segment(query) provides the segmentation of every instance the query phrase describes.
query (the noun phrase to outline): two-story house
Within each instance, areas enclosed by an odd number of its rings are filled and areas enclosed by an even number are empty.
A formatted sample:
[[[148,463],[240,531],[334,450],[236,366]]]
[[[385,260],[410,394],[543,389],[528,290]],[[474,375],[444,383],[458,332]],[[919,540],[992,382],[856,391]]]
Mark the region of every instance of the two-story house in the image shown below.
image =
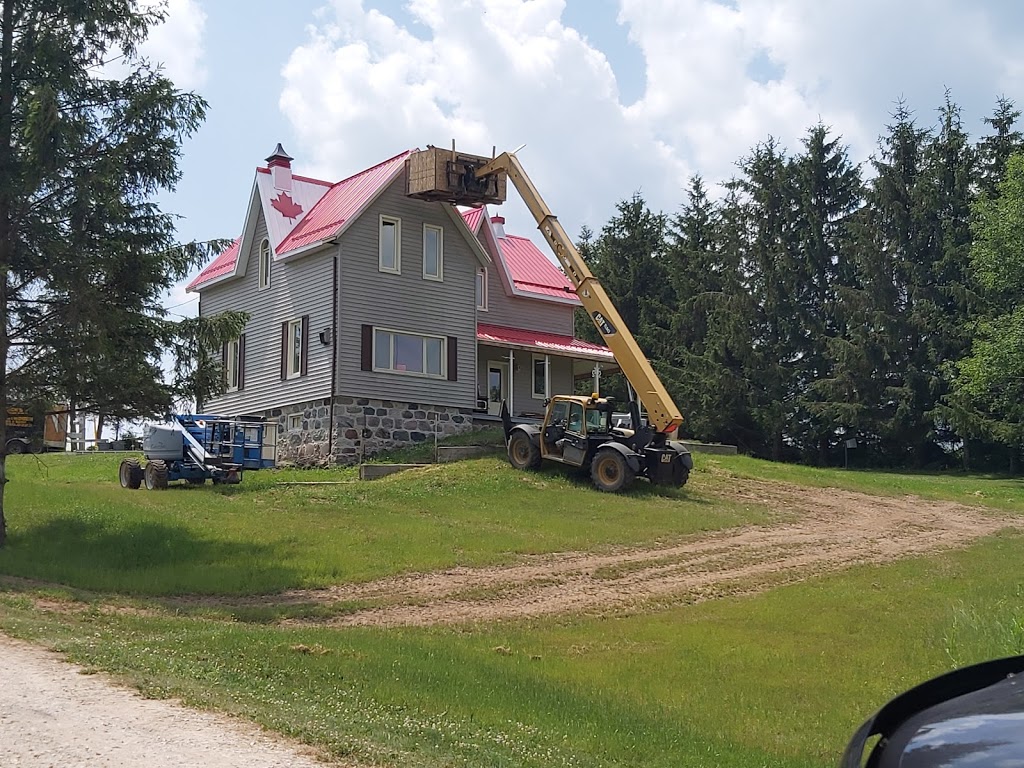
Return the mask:
[[[239,309],[250,314],[243,335],[222,350],[227,390],[202,406],[205,412],[265,417],[279,422],[278,457],[302,463],[350,462],[388,447],[446,436],[472,428],[474,417],[496,416],[502,400],[508,401],[514,414],[539,414],[548,395],[573,389],[575,377],[590,377],[594,365],[615,365],[608,349],[573,338],[573,312],[579,303],[567,278],[527,239],[504,234],[500,217],[490,217],[484,208],[461,212],[449,203],[416,200],[406,195],[407,158],[416,150],[400,154],[337,183],[292,174],[291,159],[279,144],[265,166],[257,168],[241,236],[197,276],[187,288],[200,294],[200,314]]]

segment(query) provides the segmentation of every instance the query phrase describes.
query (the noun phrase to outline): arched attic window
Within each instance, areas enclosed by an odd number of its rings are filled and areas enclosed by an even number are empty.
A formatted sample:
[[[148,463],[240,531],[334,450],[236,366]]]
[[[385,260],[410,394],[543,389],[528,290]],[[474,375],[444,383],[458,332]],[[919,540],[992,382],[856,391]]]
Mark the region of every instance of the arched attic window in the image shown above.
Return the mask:
[[[265,238],[260,244],[259,251],[259,261],[258,290],[263,290],[270,287],[271,265],[271,257],[269,240]]]

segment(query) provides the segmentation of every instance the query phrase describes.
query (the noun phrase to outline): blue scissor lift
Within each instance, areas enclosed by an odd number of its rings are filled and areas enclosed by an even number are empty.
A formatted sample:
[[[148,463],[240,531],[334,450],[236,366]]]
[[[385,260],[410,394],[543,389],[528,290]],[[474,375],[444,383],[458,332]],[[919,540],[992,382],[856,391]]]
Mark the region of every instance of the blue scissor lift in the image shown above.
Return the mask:
[[[147,426],[143,439],[143,452],[147,461],[144,465],[138,459],[126,459],[121,462],[119,476],[122,487],[136,489],[144,485],[150,490],[166,488],[170,481],[184,480],[190,484],[201,485],[209,479],[215,484],[236,484],[241,482],[244,470],[255,470],[275,467],[276,461],[277,424],[253,419],[234,419],[211,415],[175,414],[164,424]]]

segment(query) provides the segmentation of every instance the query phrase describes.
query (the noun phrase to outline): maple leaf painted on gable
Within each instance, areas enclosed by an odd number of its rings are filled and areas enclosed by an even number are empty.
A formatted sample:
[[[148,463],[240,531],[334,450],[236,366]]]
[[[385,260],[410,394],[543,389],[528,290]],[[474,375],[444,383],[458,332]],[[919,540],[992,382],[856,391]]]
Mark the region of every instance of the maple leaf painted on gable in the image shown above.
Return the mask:
[[[285,192],[281,192],[278,197],[271,201],[271,206],[289,220],[294,219],[300,215],[303,211],[302,206],[294,202],[290,195]]]

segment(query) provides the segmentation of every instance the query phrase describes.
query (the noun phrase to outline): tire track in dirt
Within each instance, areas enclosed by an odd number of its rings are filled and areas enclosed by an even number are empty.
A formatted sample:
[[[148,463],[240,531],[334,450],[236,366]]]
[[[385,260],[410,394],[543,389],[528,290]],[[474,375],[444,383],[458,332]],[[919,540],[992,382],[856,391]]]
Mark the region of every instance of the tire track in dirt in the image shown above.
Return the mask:
[[[341,626],[425,625],[575,614],[630,612],[653,602],[694,602],[730,594],[751,593],[859,564],[878,564],[960,546],[1008,527],[1024,528],[1024,520],[960,504],[909,497],[881,497],[831,488],[820,489],[745,479],[720,495],[734,501],[761,505],[789,515],[792,521],[777,525],[751,526],[694,536],[674,545],[600,553],[569,552],[527,557],[519,564],[503,567],[449,569],[442,572],[414,574],[362,584],[293,591],[234,604],[260,605],[374,603],[343,615],[319,621],[290,619],[284,623]]]

